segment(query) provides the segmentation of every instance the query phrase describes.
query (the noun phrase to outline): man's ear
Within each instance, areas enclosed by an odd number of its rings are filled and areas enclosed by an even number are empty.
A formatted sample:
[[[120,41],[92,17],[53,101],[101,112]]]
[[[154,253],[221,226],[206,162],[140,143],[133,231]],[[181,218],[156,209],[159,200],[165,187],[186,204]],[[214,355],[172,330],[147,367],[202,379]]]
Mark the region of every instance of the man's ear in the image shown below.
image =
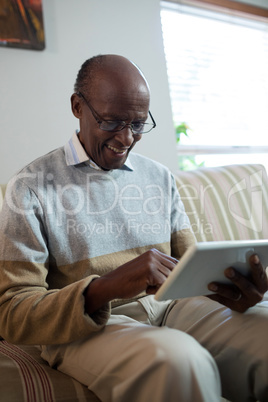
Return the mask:
[[[78,94],[74,93],[71,97],[71,105],[72,111],[75,117],[79,119],[82,117],[82,112],[81,101],[82,101]]]

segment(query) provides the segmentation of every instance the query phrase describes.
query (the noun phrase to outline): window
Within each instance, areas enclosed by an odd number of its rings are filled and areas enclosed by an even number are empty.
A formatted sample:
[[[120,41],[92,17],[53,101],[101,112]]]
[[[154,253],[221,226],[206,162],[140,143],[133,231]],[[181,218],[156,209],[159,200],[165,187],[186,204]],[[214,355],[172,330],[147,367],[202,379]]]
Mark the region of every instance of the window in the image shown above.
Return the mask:
[[[161,17],[164,43],[174,122],[175,126],[185,122],[190,128],[187,132],[189,136],[181,134],[178,149],[182,168],[190,168],[203,164],[210,166],[238,163],[263,163],[268,168],[268,22],[256,20],[195,7],[167,2],[161,2]]]

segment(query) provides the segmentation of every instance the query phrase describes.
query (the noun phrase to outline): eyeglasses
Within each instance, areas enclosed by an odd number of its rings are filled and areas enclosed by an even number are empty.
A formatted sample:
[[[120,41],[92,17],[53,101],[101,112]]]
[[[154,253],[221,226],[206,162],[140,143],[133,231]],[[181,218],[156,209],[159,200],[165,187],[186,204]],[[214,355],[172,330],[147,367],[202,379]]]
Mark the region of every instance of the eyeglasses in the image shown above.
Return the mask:
[[[156,123],[149,110],[149,115],[153,123],[147,123],[143,121],[136,121],[129,123],[125,123],[124,121],[112,120],[105,120],[100,117],[81,92],[78,92],[77,95],[83,99],[90,110],[94,118],[99,125],[99,129],[110,132],[117,132],[122,130],[126,127],[129,126],[131,130],[133,135],[139,135],[150,132],[154,128],[156,127]]]

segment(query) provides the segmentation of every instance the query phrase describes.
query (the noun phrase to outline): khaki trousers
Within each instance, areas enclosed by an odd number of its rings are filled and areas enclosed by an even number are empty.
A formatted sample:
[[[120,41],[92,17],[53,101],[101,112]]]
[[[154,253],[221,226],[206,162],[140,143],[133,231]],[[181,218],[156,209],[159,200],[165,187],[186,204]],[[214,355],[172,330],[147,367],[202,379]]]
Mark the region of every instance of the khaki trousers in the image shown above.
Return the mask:
[[[204,297],[193,298],[163,303],[156,302],[151,295],[136,302],[115,308],[105,328],[85,339],[66,345],[42,346],[42,355],[50,364],[84,384],[104,402],[112,401],[119,402],[197,402],[201,401],[214,402],[220,401],[221,387],[223,396],[232,401],[268,401],[268,347],[267,343],[268,325],[268,302],[264,302],[242,314],[236,313],[225,307]]]

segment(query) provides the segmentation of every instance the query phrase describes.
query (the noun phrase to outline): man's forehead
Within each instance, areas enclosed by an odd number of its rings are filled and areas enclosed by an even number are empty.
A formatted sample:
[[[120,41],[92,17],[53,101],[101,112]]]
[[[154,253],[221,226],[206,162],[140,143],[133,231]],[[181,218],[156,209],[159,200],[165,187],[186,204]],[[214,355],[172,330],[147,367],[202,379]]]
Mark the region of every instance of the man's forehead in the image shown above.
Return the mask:
[[[113,83],[117,84],[126,85],[133,85],[133,83],[147,85],[146,81],[135,66],[131,65],[131,68],[120,68],[122,69],[108,68],[110,67],[99,69],[93,76],[93,80],[97,85],[101,82]]]
[[[100,97],[102,94],[106,97],[111,99],[131,96],[145,98],[149,99],[149,89],[146,82],[143,78],[139,73],[133,74],[125,73],[127,74],[118,74],[118,72],[107,70],[108,71],[98,72],[88,86],[88,93],[90,93],[91,97]]]

